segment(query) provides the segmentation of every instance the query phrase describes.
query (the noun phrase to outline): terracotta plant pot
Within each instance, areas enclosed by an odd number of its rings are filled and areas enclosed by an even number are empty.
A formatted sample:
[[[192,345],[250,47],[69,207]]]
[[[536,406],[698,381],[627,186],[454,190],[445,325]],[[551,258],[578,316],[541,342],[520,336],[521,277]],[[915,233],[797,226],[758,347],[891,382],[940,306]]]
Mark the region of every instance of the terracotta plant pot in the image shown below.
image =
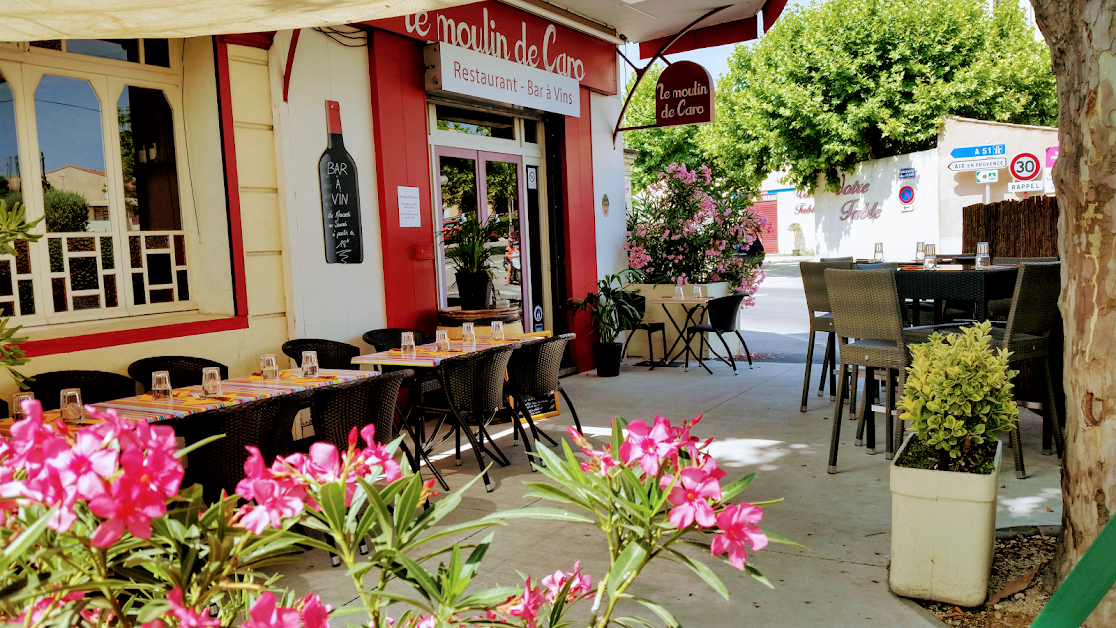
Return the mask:
[[[623,345],[619,343],[594,343],[592,347],[598,377],[615,377],[619,375],[621,356]]]
[[[488,302],[489,288],[492,282],[490,275],[484,271],[478,272],[456,272],[456,282],[459,290],[460,306],[462,310],[478,310],[487,308]]]

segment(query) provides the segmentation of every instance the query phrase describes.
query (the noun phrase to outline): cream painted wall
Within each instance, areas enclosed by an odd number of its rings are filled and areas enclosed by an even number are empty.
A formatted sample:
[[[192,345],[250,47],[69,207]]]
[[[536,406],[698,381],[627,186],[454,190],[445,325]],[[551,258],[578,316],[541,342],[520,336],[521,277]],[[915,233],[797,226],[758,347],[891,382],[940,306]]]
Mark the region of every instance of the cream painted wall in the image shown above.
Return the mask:
[[[627,258],[624,246],[626,235],[626,186],[623,141],[620,137],[614,146],[612,135],[622,104],[620,96],[607,96],[591,93],[591,124],[595,209],[595,223],[597,239],[597,264],[598,276],[615,273],[627,267]],[[602,198],[607,194],[609,201],[609,214],[605,217],[602,210]]]
[[[796,249],[796,235],[790,228],[791,224],[799,224],[802,241],[798,246],[807,251],[817,251],[817,236],[814,226],[814,196],[785,190],[776,193],[779,233],[778,237],[779,247],[778,254],[791,255]]]
[[[214,359],[229,366],[232,377],[245,376],[258,368],[260,354],[279,353],[281,345],[288,339],[283,276],[284,262],[279,238],[267,235],[279,233],[276,170],[272,134],[266,51],[229,45],[233,113],[246,252],[246,277],[250,312],[248,329],[121,345],[107,348],[37,357],[20,370],[26,374],[73,369],[103,370],[125,374],[129,364],[137,359],[159,355],[190,355]],[[222,248],[218,232],[227,232],[221,169],[220,143],[213,138],[218,134],[211,39],[206,38],[184,42],[185,105],[194,201],[198,210],[203,250],[194,252],[192,262],[199,281],[213,281],[215,286],[229,285],[227,235]],[[118,327],[121,321],[83,324],[83,333],[96,333],[98,325]],[[10,379],[0,384],[0,395],[7,399],[17,389]],[[186,313],[163,316],[167,323],[178,323],[199,315]],[[219,309],[222,300],[219,296],[211,300]]]
[[[949,153],[957,147],[1005,144],[1007,162],[1020,153],[1027,152],[1037,156],[1044,171],[1038,175],[1040,181],[1047,172],[1045,161],[1046,148],[1058,146],[1058,132],[1056,128],[1009,124],[956,117],[946,117],[939,133],[938,146],[940,161],[938,171],[940,195],[940,224],[941,244],[938,252],[962,253],[962,207],[983,202],[985,185],[976,183],[974,171],[954,172],[947,168],[953,160]],[[999,171],[999,181],[991,186],[991,202],[1023,199],[1023,193],[1008,193],[1008,183],[1014,180],[1006,167]]]
[[[884,242],[885,259],[892,261],[908,261],[913,259],[916,242],[938,243],[939,238],[938,227],[938,148],[926,151],[862,162],[851,173],[843,173],[843,193],[825,192],[823,180],[815,197],[815,227],[819,256],[853,256],[859,258],[872,258],[875,242]],[[898,191],[904,185],[911,185],[915,191],[915,199],[907,210],[899,200]],[[853,205],[857,211],[878,207],[879,217],[842,218]],[[915,167],[915,179],[899,179],[899,169]],[[858,193],[853,191],[853,185],[868,186],[867,190]],[[957,252],[945,250],[939,246],[939,252]]]
[[[282,216],[282,232],[274,235],[286,241],[290,256],[288,281],[291,337],[325,338],[365,346],[360,338],[365,331],[387,326],[378,209],[367,47],[345,48],[314,30],[303,29],[298,42],[287,102],[282,101],[282,82],[291,35],[290,30],[278,33],[270,52],[272,109],[275,113],[278,143],[273,153],[281,166],[279,204]],[[339,102],[345,146],[357,166],[364,260],[361,264],[326,264],[325,256],[318,162],[327,145],[325,100]]]

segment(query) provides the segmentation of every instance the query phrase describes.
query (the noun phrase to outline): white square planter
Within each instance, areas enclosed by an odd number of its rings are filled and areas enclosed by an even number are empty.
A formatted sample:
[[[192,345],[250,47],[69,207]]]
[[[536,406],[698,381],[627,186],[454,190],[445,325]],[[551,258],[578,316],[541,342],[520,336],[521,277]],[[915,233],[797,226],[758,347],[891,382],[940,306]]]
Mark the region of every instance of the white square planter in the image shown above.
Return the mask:
[[[670,347],[679,336],[663,308],[663,304],[648,302],[645,312],[645,322],[664,322],[666,329],[666,348]],[[675,284],[632,284],[630,288],[649,300],[658,297],[674,297]],[[646,331],[637,331],[631,341],[626,352],[631,356],[649,357]],[[703,296],[712,297],[728,296],[729,290],[727,282],[717,282],[710,284],[701,284]],[[685,324],[686,315],[683,304],[667,304],[670,314],[679,325]],[[730,333],[724,337],[734,355],[739,354],[743,349],[735,335]],[[660,346],[662,335],[656,332],[653,341],[656,360],[662,360],[664,348]],[[712,333],[709,337],[718,353],[724,354],[724,348]],[[688,284],[683,286],[686,296],[690,296],[694,285]],[[701,342],[695,337],[691,343],[692,349],[696,352]],[[679,343],[675,350],[676,354],[681,351],[683,344]],[[710,357],[707,347],[702,359]],[[693,307],[692,303],[684,307]]]
[[[900,596],[938,601],[966,607],[980,605],[986,598],[995,538],[996,502],[1002,443],[997,444],[994,472],[987,475],[896,467],[912,438],[918,437],[912,432],[907,438],[893,461],[890,471],[892,502],[891,559],[889,581],[892,591]]]

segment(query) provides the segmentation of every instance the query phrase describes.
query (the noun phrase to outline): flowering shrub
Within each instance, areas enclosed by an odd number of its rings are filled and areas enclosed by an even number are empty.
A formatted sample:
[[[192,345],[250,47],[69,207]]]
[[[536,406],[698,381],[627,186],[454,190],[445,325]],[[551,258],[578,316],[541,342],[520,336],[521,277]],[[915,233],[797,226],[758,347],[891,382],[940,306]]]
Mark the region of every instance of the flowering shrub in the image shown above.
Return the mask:
[[[756,259],[747,260],[737,255],[736,246],[749,247],[767,225],[766,217],[751,210],[749,201],[739,196],[718,197],[707,166],[691,170],[683,164],[672,163],[665,172],[660,172],[658,182],[650,186],[636,198],[629,218],[626,247],[629,267],[646,272],[652,283],[691,284],[727,281],[733,291],[747,293],[746,306],[754,303],[751,297],[765,276]]]
[[[205,508],[200,485],[180,491],[183,474],[180,457],[211,439],[175,452],[173,430],[85,409],[95,423],[76,428],[57,421],[45,424],[38,401],[24,403],[28,418],[13,425],[11,440],[0,438],[0,546],[6,565],[0,568],[0,621],[29,626],[112,626],[153,628],[239,626],[243,628],[324,628],[337,612],[312,593],[299,601],[263,568],[297,560],[289,554],[307,547],[333,552],[345,565],[362,605],[340,610],[366,613],[365,625],[377,628],[458,628],[469,625],[559,628],[573,623],[564,617],[574,604],[592,599],[589,627],[647,624],[642,618],[612,618],[619,600],[636,600],[670,625],[678,625],[665,607],[627,592],[638,575],[654,558],[668,558],[685,565],[727,599],[727,588],[705,564],[671,547],[679,542],[696,545],[771,586],[748,561],[748,552],[788,540],[759,528],[763,504],[730,503],[752,480],[753,475],[722,485],[725,474],[690,431],[700,417],[676,427],[660,416],[651,425],[614,419],[611,444],[598,452],[576,431],[569,432],[587,458],[580,462],[563,442],[564,459],[538,443],[539,470],[553,482],[531,482],[532,495],[560,503],[565,508],[527,508],[493,513],[476,520],[440,526],[474,482],[431,503],[433,483],[401,469],[394,456],[399,443],[376,444],[372,426],[351,433],[345,452],[319,442],[308,451],[266,462],[252,446],[237,493]],[[465,555],[460,544],[434,549],[431,543],[518,517],[593,524],[608,538],[610,566],[598,579],[582,571],[581,562],[540,579],[524,574],[522,585],[469,590],[493,538],[491,532]],[[392,602],[407,606],[395,621],[383,612]],[[386,586],[392,579],[411,587],[411,594]],[[432,572],[422,564],[439,560]]]

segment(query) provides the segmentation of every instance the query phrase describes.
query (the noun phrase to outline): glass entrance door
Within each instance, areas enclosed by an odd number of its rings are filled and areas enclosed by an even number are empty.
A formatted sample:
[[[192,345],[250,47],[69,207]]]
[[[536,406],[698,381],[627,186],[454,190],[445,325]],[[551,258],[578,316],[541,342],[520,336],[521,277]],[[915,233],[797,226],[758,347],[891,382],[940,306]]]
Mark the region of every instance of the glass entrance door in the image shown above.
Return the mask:
[[[494,304],[499,307],[522,306],[525,317],[530,315],[531,309],[528,229],[524,204],[525,190],[523,165],[521,156],[446,147],[435,147],[435,160],[438,176],[436,190],[436,216],[439,229],[439,268],[441,276],[441,303],[443,307],[458,305],[459,292],[456,285],[454,264],[446,254],[459,246],[455,240],[456,229],[465,221],[475,220],[487,227],[486,247],[489,270],[493,279]]]

